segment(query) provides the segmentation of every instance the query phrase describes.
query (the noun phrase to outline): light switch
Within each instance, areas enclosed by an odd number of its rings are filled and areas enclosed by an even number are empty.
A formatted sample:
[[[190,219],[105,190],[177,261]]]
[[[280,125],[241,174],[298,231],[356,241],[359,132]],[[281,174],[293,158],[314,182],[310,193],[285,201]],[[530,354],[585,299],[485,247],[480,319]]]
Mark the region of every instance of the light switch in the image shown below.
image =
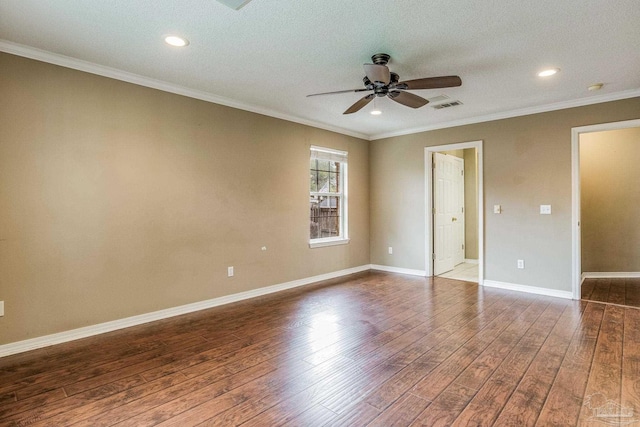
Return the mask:
[[[551,205],[540,205],[540,214],[551,214]]]
[[[494,205],[494,211],[493,209],[494,214],[500,214],[501,212],[501,205]]]

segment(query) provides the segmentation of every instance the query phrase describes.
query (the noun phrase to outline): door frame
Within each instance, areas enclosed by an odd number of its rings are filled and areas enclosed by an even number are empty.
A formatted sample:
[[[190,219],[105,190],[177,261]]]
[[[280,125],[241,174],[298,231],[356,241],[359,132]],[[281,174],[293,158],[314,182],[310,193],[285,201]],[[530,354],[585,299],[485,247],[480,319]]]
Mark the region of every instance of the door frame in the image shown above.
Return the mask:
[[[581,197],[580,178],[580,135],[589,133],[640,127],[640,119],[636,119],[626,121],[614,122],[571,128],[571,149],[572,177],[572,285],[572,296],[574,300],[581,300],[581,287],[583,279],[582,275],[581,256],[582,252],[581,243],[580,214]]]
[[[465,142],[425,147],[424,155],[425,165],[425,222],[426,226],[425,241],[425,272],[427,277],[433,276],[433,223],[432,219],[433,201],[433,178],[432,171],[433,153],[452,150],[476,148],[477,161],[477,196],[478,200],[477,204],[478,226],[478,261],[479,265],[478,276],[478,284],[483,286],[484,274],[484,220],[483,167],[483,140]]]

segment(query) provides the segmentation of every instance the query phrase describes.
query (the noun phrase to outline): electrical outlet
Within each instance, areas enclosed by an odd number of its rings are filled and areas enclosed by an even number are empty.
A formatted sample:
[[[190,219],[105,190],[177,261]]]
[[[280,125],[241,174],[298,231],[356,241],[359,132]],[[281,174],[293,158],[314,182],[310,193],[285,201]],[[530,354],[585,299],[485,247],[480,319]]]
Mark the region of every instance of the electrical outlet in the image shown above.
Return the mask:
[[[517,268],[519,269],[523,269],[525,268],[524,264],[524,260],[517,260]]]
[[[261,249],[262,251],[266,251],[267,249],[267,247],[266,246],[262,246]]]
[[[540,205],[540,214],[545,214],[550,215],[551,213],[551,205]]]
[[[388,254],[393,254],[393,249],[390,245],[390,247],[388,247]]]
[[[0,317],[3,317],[4,315],[4,301],[0,301]]]
[[[501,205],[494,205],[494,214],[500,214],[501,212]]]
[[[233,266],[229,266],[228,269],[228,277],[230,277],[234,276],[234,268]]]

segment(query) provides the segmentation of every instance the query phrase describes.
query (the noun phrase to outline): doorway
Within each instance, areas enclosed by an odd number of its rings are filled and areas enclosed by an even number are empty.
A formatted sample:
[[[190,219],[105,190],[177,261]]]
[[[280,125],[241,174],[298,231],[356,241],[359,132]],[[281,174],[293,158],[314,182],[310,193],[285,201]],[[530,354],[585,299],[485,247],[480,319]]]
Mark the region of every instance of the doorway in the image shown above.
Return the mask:
[[[425,168],[426,208],[425,212],[426,234],[426,275],[445,277],[482,283],[484,275],[483,212],[482,154],[482,141],[471,142],[425,147]]]
[[[580,127],[572,129],[572,289],[573,299],[581,299],[583,283],[587,278],[619,278],[632,277],[640,273],[625,271],[614,271],[624,267],[614,265],[619,259],[614,259],[608,268],[603,269],[610,271],[588,271],[589,269],[603,270],[602,265],[598,265],[590,258],[584,259],[583,248],[587,251],[589,247],[593,247],[593,243],[590,235],[583,236],[584,231],[581,223],[583,219],[582,204],[582,182],[583,178],[581,174],[581,141],[586,142],[598,133],[636,128],[640,128],[640,120],[632,120],[622,122],[610,123]],[[612,214],[610,210],[606,217],[608,222],[611,222]],[[594,223],[593,218],[587,217],[583,218],[589,222]],[[610,232],[606,232],[601,236],[610,237]],[[629,230],[625,230],[626,233],[634,233]],[[608,186],[609,190],[617,187]],[[591,209],[589,215],[594,214]],[[601,177],[597,179],[602,182]]]

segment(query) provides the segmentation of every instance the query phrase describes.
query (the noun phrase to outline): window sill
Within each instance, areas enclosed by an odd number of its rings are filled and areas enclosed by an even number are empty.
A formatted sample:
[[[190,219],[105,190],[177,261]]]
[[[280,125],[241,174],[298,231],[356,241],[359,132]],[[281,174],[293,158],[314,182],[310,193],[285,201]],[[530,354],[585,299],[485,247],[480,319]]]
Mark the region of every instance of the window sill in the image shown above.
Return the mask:
[[[309,243],[309,247],[312,248],[324,247],[331,246],[348,244],[351,240],[347,238],[334,238],[332,239],[326,239],[311,241]]]

